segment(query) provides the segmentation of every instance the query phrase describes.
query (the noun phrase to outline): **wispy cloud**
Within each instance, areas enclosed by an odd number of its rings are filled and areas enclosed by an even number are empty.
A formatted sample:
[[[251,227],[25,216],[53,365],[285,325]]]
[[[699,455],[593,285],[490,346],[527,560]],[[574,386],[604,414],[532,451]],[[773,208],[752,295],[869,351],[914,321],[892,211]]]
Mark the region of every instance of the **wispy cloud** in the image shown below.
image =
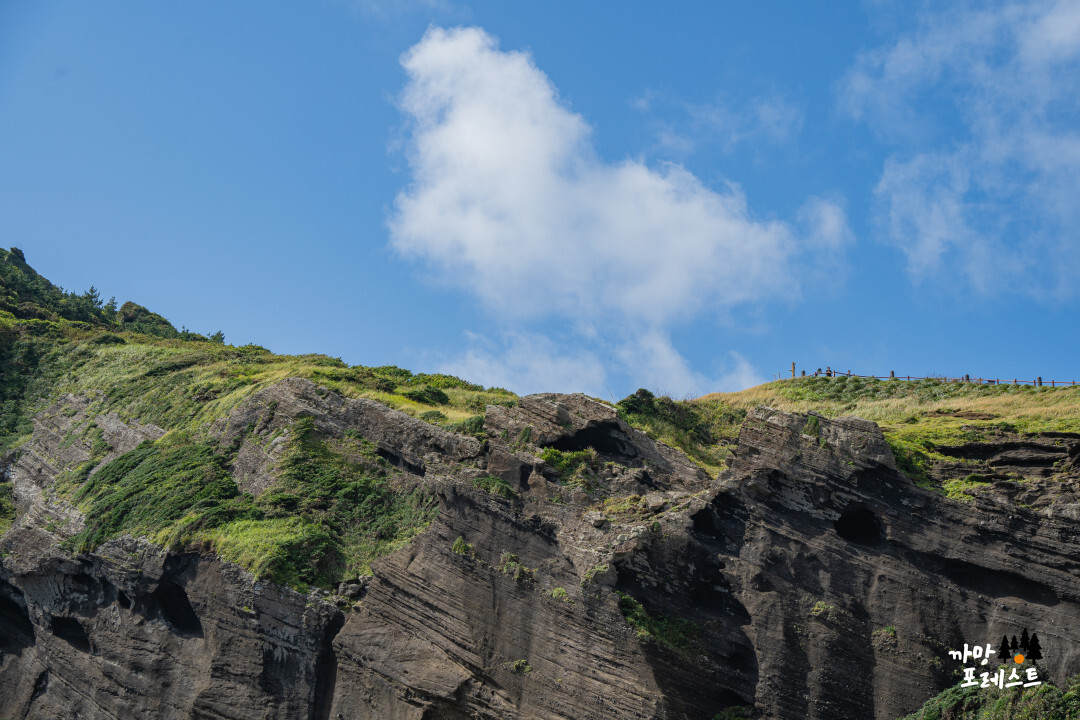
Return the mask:
[[[525,53],[498,50],[495,39],[479,28],[432,29],[401,60],[410,78],[400,102],[412,125],[407,150],[412,182],[398,195],[390,226],[393,247],[404,256],[424,261],[444,282],[473,294],[492,315],[514,322],[559,318],[600,333],[589,341],[614,348],[630,333],[643,353],[621,353],[622,362],[633,371],[657,376],[650,368],[667,368],[679,392],[705,389],[667,339],[667,328],[702,313],[723,313],[741,304],[798,299],[805,266],[816,264],[824,247],[834,250],[850,236],[840,204],[815,198],[808,202],[808,221],[796,225],[755,217],[742,190],[735,183],[715,191],[677,163],[651,167],[637,161],[606,162],[598,157],[590,141],[591,128],[561,101],[554,86]]]
[[[592,352],[582,349],[572,350],[559,346],[549,338],[539,333],[509,332],[496,339],[473,333],[468,333],[468,347],[462,352],[439,359],[439,363],[446,372],[490,386],[502,387],[523,393],[542,392],[584,392],[600,397],[607,397],[607,374],[601,360]]]
[[[1080,216],[1075,190],[1080,184],[1080,2],[1064,0],[1056,2],[974,4],[924,15],[918,30],[862,55],[843,83],[842,100],[850,114],[867,122],[896,149],[884,166],[876,192],[884,235],[906,253],[909,271],[917,282],[939,282],[987,295],[1012,291],[1058,302],[1076,295],[1080,248],[1074,239]]]
[[[718,99],[709,103],[694,103],[650,92],[633,99],[630,105],[641,112],[652,113],[662,108],[667,118],[654,121],[658,145],[676,156],[686,156],[705,145],[717,145],[725,152],[730,152],[749,144],[781,145],[793,139],[801,130],[804,118],[802,108],[796,103],[778,94],[757,96],[742,102],[737,102]]]

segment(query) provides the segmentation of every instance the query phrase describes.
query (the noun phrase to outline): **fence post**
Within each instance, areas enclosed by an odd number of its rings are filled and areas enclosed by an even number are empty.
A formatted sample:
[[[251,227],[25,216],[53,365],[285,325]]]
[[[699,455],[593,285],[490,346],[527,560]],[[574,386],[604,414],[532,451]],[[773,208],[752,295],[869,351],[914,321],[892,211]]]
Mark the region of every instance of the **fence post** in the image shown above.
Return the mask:
[[[1041,376],[1038,376],[1036,381],[1036,385],[1040,387],[1042,386],[1042,380]]]
[[[1054,387],[1055,387],[1055,381],[1053,380],[1051,380],[1051,386]]]
[[[801,373],[801,377],[806,377],[806,370],[802,370]]]

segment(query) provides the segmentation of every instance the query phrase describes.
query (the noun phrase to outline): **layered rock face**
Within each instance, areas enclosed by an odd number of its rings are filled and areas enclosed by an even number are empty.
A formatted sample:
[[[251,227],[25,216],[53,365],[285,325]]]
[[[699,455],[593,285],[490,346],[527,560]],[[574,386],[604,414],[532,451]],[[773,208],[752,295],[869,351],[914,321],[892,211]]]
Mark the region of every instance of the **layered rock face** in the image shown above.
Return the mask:
[[[370,401],[341,399],[299,379],[263,390],[212,429],[227,443],[251,428],[268,441],[241,443],[233,472],[238,484],[256,495],[272,483],[281,445],[273,442],[296,416],[312,416],[318,432],[333,438],[350,431],[364,437],[410,481],[426,485],[439,498],[439,516],[413,543],[374,563],[372,578],[307,595],[258,581],[238,567],[197,552],[169,552],[138,539],[111,540],[91,555],[70,556],[60,543],[82,527],[80,511],[57,501],[50,490],[58,477],[82,461],[78,443],[63,446],[64,423],[77,421],[85,400],[69,396],[38,420],[32,441],[5,462],[20,508],[20,519],[0,542],[0,718],[313,718],[431,720],[527,718],[707,720],[730,706],[752,706],[768,718],[895,718],[955,681],[948,650],[1033,628],[1040,634],[1046,667],[1057,680],[1080,669],[1080,656],[1069,635],[1080,609],[1076,535],[1066,496],[1044,509],[1018,507],[1005,491],[963,504],[920,489],[898,472],[877,426],[854,418],[831,420],[759,409],[747,416],[731,468],[714,481],[682,455],[624,424],[610,407],[579,395],[529,395],[514,408],[488,407],[484,442],[442,430]],[[119,454],[161,431],[111,418],[106,439]],[[592,448],[582,474],[569,479],[540,457],[543,447],[570,453]],[[479,480],[495,476],[511,487],[513,495],[486,492]]]

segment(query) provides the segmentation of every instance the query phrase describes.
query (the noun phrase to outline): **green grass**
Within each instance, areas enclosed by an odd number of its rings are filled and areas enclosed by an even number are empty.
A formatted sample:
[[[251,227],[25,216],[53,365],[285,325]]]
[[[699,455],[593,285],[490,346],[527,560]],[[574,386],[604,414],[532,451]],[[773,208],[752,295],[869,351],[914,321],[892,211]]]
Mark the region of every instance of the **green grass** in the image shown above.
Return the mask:
[[[517,498],[517,494],[506,481],[501,478],[490,475],[483,475],[473,480],[474,486],[489,493],[494,494],[509,500],[513,500]]]
[[[935,461],[958,462],[955,458],[940,452],[941,447],[982,441],[1000,431],[1028,433],[1051,431],[1080,432],[1080,386],[1059,388],[950,382],[935,379],[914,381],[887,380],[841,377],[808,377],[769,383],[737,393],[712,394],[688,403],[697,407],[716,402],[727,408],[747,410],[762,405],[790,412],[815,412],[829,418],[852,415],[876,422],[880,425],[902,472],[918,484],[959,500],[971,500],[962,490],[974,484],[953,482],[946,488],[931,481],[929,472]],[[815,424],[811,417],[804,431],[813,434]]]
[[[644,432],[652,438],[682,450],[694,461],[714,477],[725,467],[733,444],[746,413],[746,408],[734,406],[722,400],[704,398],[690,401],[675,401],[668,397],[657,396],[645,389],[641,389],[617,403],[619,416],[632,426]]]
[[[340,578],[370,573],[370,561],[407,543],[426,527],[437,511],[433,497],[407,484],[353,438],[335,441],[316,437],[302,420],[280,470],[279,482],[258,499],[240,493],[228,470],[235,448],[219,447],[210,428],[255,393],[289,377],[306,378],[343,397],[372,399],[455,431],[483,437],[483,411],[488,404],[514,405],[517,397],[502,388],[486,388],[445,374],[415,374],[395,366],[350,367],[339,359],[322,355],[281,356],[255,345],[227,346],[220,336],[207,337],[173,328],[166,320],[135,304],[102,304],[92,292],[84,298],[54,287],[24,264],[21,255],[0,250],[0,453],[29,440],[32,416],[50,406],[64,392],[90,398],[89,421],[74,426],[60,445],[84,444],[93,459],[62,474],[54,490],[76,502],[88,516],[88,526],[68,543],[72,549],[87,550],[122,534],[142,535],[174,547],[192,546],[233,558],[262,578],[290,584],[330,586]],[[125,422],[154,423],[168,432],[162,440],[142,446],[89,475],[109,449],[92,418],[113,411]],[[9,486],[0,485],[0,532],[15,519]],[[482,488],[511,498],[510,487],[488,479]]]
[[[16,510],[13,495],[13,485],[9,482],[0,482],[0,535],[3,535],[10,527],[14,521],[16,516]]]
[[[701,650],[702,630],[697,624],[681,618],[649,614],[641,603],[627,593],[616,591],[619,598],[619,608],[628,624],[634,630],[639,641],[654,642],[672,651],[689,660]]]
[[[149,536],[159,533],[187,516],[195,516],[198,520],[190,520],[189,525],[219,524],[224,520],[247,516],[254,510],[250,499],[241,497],[226,468],[226,460],[208,445],[200,443],[177,448],[146,442],[115,460],[92,476],[71,495],[86,515],[86,527],[70,541],[71,548],[81,552],[90,551],[106,540],[126,533]]]
[[[293,439],[281,464],[281,479],[258,498],[241,493],[227,471],[229,455],[206,443],[171,445],[166,438],[156,443],[147,442],[110,463],[88,478],[67,478],[63,487],[87,516],[87,527],[68,542],[73,551],[89,552],[108,539],[127,534],[147,536],[164,545],[176,548],[196,546],[241,564],[260,578],[288,585],[330,587],[344,579],[371,573],[370,562],[406,544],[429,524],[437,512],[436,500],[422,489],[396,485],[385,462],[359,440],[317,438],[311,418],[300,418],[292,429]]]
[[[561,451],[557,449],[548,447],[541,450],[539,455],[557,474],[561,484],[592,490],[597,486],[597,473],[600,467],[597,452],[591,448],[580,451]]]
[[[201,531],[195,536],[206,541],[217,555],[225,560],[237,563],[252,572],[256,577],[299,588],[309,585],[331,586],[342,579],[339,569],[343,559],[338,540],[332,531],[322,525],[297,517],[284,517],[258,520],[241,520]]]
[[[942,484],[941,488],[947,497],[964,502],[974,502],[974,497],[965,490],[973,490],[986,489],[989,485],[983,476],[975,474],[971,474],[963,478],[947,481]]]
[[[926,702],[921,709],[900,720],[1080,720],[1080,676],[1074,676],[1068,680],[1063,689],[1057,687],[1044,678],[1043,684],[1032,688],[1017,687],[1002,689],[992,686],[984,689],[977,686],[965,688],[955,685]]]

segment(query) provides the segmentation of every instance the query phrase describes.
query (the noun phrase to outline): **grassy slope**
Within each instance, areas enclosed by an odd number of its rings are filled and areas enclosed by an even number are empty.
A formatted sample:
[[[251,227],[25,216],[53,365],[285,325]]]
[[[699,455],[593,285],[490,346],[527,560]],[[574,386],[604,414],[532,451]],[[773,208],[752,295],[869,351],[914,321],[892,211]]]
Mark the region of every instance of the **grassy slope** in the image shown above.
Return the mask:
[[[946,459],[936,450],[940,446],[980,441],[996,431],[1022,432],[1059,431],[1080,432],[1080,386],[1059,388],[1006,385],[984,385],[933,380],[911,381],[821,377],[786,380],[766,384],[737,393],[708,395],[692,403],[741,409],[764,405],[783,410],[801,412],[816,411],[828,417],[853,415],[877,422],[881,426],[902,470],[920,485],[940,490],[959,499],[964,481],[952,481],[947,488],[934,488],[926,473],[933,460]]]
[[[927,485],[926,471],[932,460],[945,458],[935,450],[940,446],[976,442],[997,431],[1022,432],[1059,431],[1080,432],[1080,386],[1059,388],[1004,385],[993,386],[936,381],[890,381],[840,377],[836,378],[802,378],[768,383],[736,393],[713,393],[694,400],[673,401],[668,398],[655,398],[644,389],[617,403],[622,417],[654,438],[680,448],[715,476],[727,463],[747,411],[761,405],[791,412],[815,412],[830,418],[853,415],[879,423],[903,470],[917,482]]]
[[[478,417],[487,403],[515,403],[515,395],[504,390],[483,388],[450,376],[414,374],[396,367],[353,367],[325,355],[281,356],[256,346],[233,347],[197,334],[175,330],[168,321],[129,303],[118,310],[93,296],[66,293],[35,273],[17,253],[0,250],[0,453],[18,447],[30,438],[31,418],[65,392],[91,397],[90,417],[115,411],[122,420],[155,423],[168,433],[90,473],[109,449],[92,420],[74,428],[68,441],[89,440],[94,459],[60,477],[54,491],[76,502],[89,518],[87,529],[71,541],[72,550],[89,550],[109,538],[128,533],[147,536],[170,546],[197,546],[244,564],[259,576],[296,586],[331,586],[339,580],[370,572],[370,561],[408,541],[434,517],[434,501],[421,490],[403,483],[358,437],[335,441],[316,436],[302,419],[296,423],[278,484],[258,499],[240,493],[228,470],[236,447],[220,447],[206,430],[252,394],[286,377],[304,377],[350,398],[369,397],[431,422],[464,432],[480,432]],[[10,483],[0,483],[0,534],[15,520]]]

